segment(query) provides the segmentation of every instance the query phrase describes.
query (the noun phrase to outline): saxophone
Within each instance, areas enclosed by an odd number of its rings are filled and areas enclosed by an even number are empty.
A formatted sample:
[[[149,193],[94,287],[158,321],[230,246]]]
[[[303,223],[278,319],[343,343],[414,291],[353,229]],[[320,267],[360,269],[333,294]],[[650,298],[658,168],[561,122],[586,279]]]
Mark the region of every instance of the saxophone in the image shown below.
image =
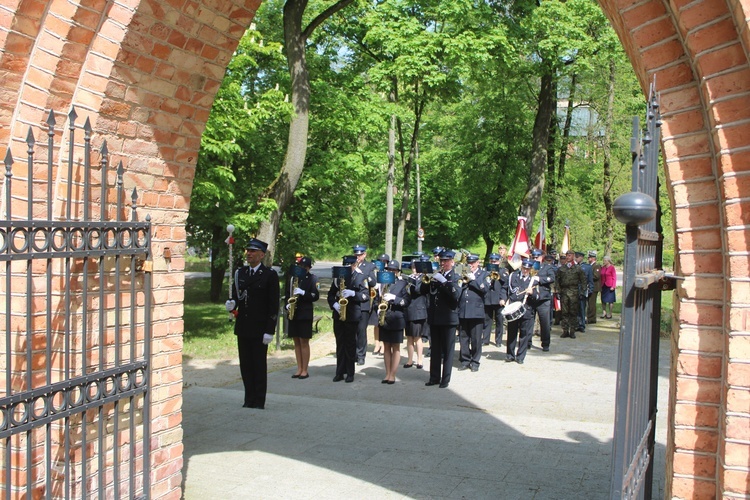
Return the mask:
[[[287,302],[289,306],[288,313],[288,317],[290,321],[294,319],[294,316],[296,308],[296,304],[298,300],[298,295],[292,295]],[[299,284],[299,277],[295,277],[292,282],[292,291],[297,288],[298,288]]]
[[[341,298],[339,299],[338,303],[340,307],[339,314],[339,321],[346,321],[346,309],[348,304],[348,300],[341,295],[345,287],[345,279],[343,276],[339,278],[339,293]]]
[[[385,323],[385,319],[388,307],[388,303],[384,298],[381,298],[381,302],[378,306],[378,324],[382,327]],[[382,292],[382,297],[388,292],[388,285],[384,285]]]

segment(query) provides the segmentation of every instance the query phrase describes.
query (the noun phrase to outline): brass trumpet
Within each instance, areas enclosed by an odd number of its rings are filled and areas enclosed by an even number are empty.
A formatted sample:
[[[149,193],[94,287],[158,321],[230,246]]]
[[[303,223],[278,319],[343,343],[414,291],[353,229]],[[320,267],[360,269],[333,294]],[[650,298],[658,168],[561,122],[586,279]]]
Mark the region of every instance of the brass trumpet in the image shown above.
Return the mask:
[[[298,300],[298,295],[294,295],[289,298],[287,302],[289,306],[288,313],[289,313],[288,317],[290,321],[294,319],[294,316],[296,308],[296,304]],[[299,278],[295,277],[292,282],[292,290],[298,288],[299,284]]]
[[[348,304],[348,300],[341,295],[345,287],[345,279],[343,276],[339,278],[339,293],[341,298],[339,299],[338,303],[340,307],[339,312],[339,321],[346,321],[346,309]]]
[[[492,280],[496,280],[500,279],[500,273],[497,271],[492,271],[490,274],[491,281]]]

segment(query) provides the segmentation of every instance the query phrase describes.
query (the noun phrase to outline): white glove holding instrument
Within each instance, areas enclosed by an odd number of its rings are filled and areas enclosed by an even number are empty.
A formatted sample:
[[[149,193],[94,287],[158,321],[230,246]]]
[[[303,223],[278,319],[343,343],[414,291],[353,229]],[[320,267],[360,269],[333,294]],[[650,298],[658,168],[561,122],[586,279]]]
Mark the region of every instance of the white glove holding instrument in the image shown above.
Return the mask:
[[[437,273],[433,275],[433,279],[441,284],[446,282],[447,280],[447,278],[443,275],[439,273]]]
[[[225,307],[227,312],[232,312],[235,308],[236,304],[234,300],[227,300],[225,303]]]
[[[390,293],[387,293],[383,295],[384,300],[388,301],[386,302],[391,302],[395,301],[396,296],[394,294]]]
[[[355,291],[348,289],[344,289],[343,291],[342,289],[341,296],[344,298],[353,297],[356,293]]]
[[[298,288],[294,288],[293,293],[293,295],[298,295],[302,296],[305,295],[306,291],[302,289],[297,287]]]
[[[268,345],[273,340],[273,336],[269,334],[264,334],[263,337],[263,341],[262,339],[263,344]]]
[[[340,304],[337,302],[336,301],[333,305],[333,310],[334,310],[338,313],[340,313]]]
[[[476,277],[474,273],[472,272],[468,272],[470,273],[466,273],[466,277],[471,281],[475,280]]]

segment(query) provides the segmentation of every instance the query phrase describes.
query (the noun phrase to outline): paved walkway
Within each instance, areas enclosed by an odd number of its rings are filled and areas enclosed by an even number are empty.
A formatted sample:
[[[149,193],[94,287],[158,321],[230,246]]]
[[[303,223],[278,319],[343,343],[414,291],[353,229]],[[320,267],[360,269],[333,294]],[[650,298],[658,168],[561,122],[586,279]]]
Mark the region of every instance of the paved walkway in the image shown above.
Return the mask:
[[[237,382],[219,389],[186,383],[183,412],[185,458],[184,491],[185,499],[224,498],[228,499],[275,498],[302,499],[337,498],[603,499],[609,496],[617,357],[618,329],[614,320],[601,320],[575,339],[559,339],[560,327],[554,327],[551,352],[541,352],[538,338],[524,365],[504,362],[504,347],[487,346],[479,372],[455,371],[449,388],[424,387],[428,371],[399,368],[396,385],[383,385],[383,358],[369,355],[365,365],[357,367],[354,383],[332,383],[336,363],[331,354],[311,362],[309,380],[290,379],[295,367],[270,373],[266,410],[242,409],[243,394],[237,371]],[[654,487],[654,497],[663,497],[666,411],[668,390],[669,342],[662,339]]]

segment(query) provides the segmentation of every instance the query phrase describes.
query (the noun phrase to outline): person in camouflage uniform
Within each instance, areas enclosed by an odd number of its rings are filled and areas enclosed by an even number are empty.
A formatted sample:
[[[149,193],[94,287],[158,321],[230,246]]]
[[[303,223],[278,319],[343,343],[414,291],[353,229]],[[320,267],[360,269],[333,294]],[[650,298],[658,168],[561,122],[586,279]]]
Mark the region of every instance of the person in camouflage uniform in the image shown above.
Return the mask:
[[[569,249],[565,255],[565,260],[560,266],[557,272],[555,281],[557,289],[561,297],[562,315],[561,324],[563,332],[560,338],[576,338],[575,331],[578,326],[579,298],[579,286],[585,288],[588,284],[584,272],[575,262],[575,252]]]

